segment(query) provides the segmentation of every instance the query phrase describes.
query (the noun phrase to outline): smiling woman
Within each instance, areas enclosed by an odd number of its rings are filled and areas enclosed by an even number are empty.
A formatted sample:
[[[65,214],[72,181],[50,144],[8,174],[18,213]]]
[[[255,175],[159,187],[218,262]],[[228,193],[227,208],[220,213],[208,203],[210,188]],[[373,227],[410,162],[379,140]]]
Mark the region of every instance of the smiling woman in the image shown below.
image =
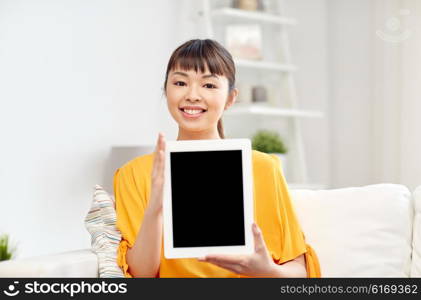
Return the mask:
[[[170,112],[179,125],[179,140],[186,139],[201,139],[224,138],[221,116],[224,110],[228,108],[232,104],[237,93],[236,88],[230,91],[228,87],[229,83],[225,76],[218,76],[214,74],[209,74],[209,70],[205,68],[204,72],[196,72],[192,70],[182,72],[180,71],[170,71],[169,77],[169,81],[166,86],[166,92],[168,107]],[[178,65],[175,70],[180,70]],[[218,128],[217,132],[213,129]]]
[[[163,199],[165,139],[163,135],[159,134],[155,152],[135,158],[117,170],[114,177],[114,189],[116,202],[117,226],[123,235],[118,250],[118,264],[122,269],[126,277],[321,277],[320,268],[317,256],[313,249],[307,244],[291,202],[289,192],[277,157],[257,151],[252,151],[254,202],[255,210],[253,232],[255,251],[250,255],[214,255],[198,259],[166,259],[163,254],[162,235],[162,205]],[[221,117],[224,111],[234,103],[238,93],[235,87],[235,67],[231,55],[217,41],[196,39],[186,42],[175,50],[169,61],[164,85],[168,108],[179,128],[177,140],[212,139],[223,139],[224,135]],[[214,183],[202,182],[204,186]],[[220,165],[222,173],[225,166]]]
[[[178,140],[187,139],[212,139],[225,137],[221,118],[224,110],[228,109],[235,101],[238,91],[235,87],[235,65],[229,52],[215,41],[207,40],[191,40],[180,46],[175,50],[168,63],[164,85],[169,111],[179,126],[179,133]],[[213,131],[217,127],[217,132]]]

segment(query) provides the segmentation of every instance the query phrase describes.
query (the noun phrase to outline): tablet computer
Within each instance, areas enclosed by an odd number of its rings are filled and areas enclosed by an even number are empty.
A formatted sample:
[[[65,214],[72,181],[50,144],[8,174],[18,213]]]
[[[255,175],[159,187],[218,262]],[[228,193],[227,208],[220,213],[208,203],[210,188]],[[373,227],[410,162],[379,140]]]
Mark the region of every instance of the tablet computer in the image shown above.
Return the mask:
[[[165,174],[163,208],[164,257],[169,258],[187,258],[202,257],[208,254],[251,254],[254,250],[254,244],[252,230],[254,214],[251,143],[249,139],[217,139],[213,140],[197,140],[167,141],[165,151]]]

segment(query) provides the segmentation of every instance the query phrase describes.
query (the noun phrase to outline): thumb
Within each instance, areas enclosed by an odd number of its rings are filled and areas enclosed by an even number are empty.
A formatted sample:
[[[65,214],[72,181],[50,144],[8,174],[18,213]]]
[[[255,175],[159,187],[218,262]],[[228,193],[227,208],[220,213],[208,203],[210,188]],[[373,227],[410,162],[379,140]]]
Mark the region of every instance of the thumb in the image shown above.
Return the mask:
[[[260,229],[255,222],[254,224],[253,222],[252,229],[254,238],[255,252],[265,252],[266,250],[266,246],[262,233]]]

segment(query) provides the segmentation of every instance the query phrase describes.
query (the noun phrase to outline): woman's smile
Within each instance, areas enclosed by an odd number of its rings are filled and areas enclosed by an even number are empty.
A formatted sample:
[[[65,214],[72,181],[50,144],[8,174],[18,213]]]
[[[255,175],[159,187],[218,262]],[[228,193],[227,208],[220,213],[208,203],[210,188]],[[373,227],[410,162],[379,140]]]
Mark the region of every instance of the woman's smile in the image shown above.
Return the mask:
[[[181,108],[180,111],[184,118],[190,120],[194,120],[199,118],[204,114],[206,113],[206,110],[198,109],[193,109]]]

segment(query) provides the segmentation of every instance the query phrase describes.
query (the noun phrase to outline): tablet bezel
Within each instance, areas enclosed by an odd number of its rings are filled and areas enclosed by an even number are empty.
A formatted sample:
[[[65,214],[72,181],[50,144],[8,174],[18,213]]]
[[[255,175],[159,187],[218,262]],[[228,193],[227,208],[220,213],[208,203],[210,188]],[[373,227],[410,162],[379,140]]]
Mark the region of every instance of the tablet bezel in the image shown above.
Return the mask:
[[[249,139],[216,139],[212,140],[193,140],[171,141],[166,141],[165,152],[165,169],[163,209],[163,225],[164,247],[164,256],[169,259],[178,258],[189,258],[202,257],[209,254],[251,254],[254,250],[254,243],[252,229],[252,225],[254,217],[253,183],[252,170],[252,154],[251,143]],[[243,181],[243,198],[245,245],[241,246],[222,246],[200,247],[191,247],[173,248],[173,242],[172,203],[171,184],[171,174],[170,153],[175,152],[198,151],[213,151],[216,150],[241,150],[242,157]]]

